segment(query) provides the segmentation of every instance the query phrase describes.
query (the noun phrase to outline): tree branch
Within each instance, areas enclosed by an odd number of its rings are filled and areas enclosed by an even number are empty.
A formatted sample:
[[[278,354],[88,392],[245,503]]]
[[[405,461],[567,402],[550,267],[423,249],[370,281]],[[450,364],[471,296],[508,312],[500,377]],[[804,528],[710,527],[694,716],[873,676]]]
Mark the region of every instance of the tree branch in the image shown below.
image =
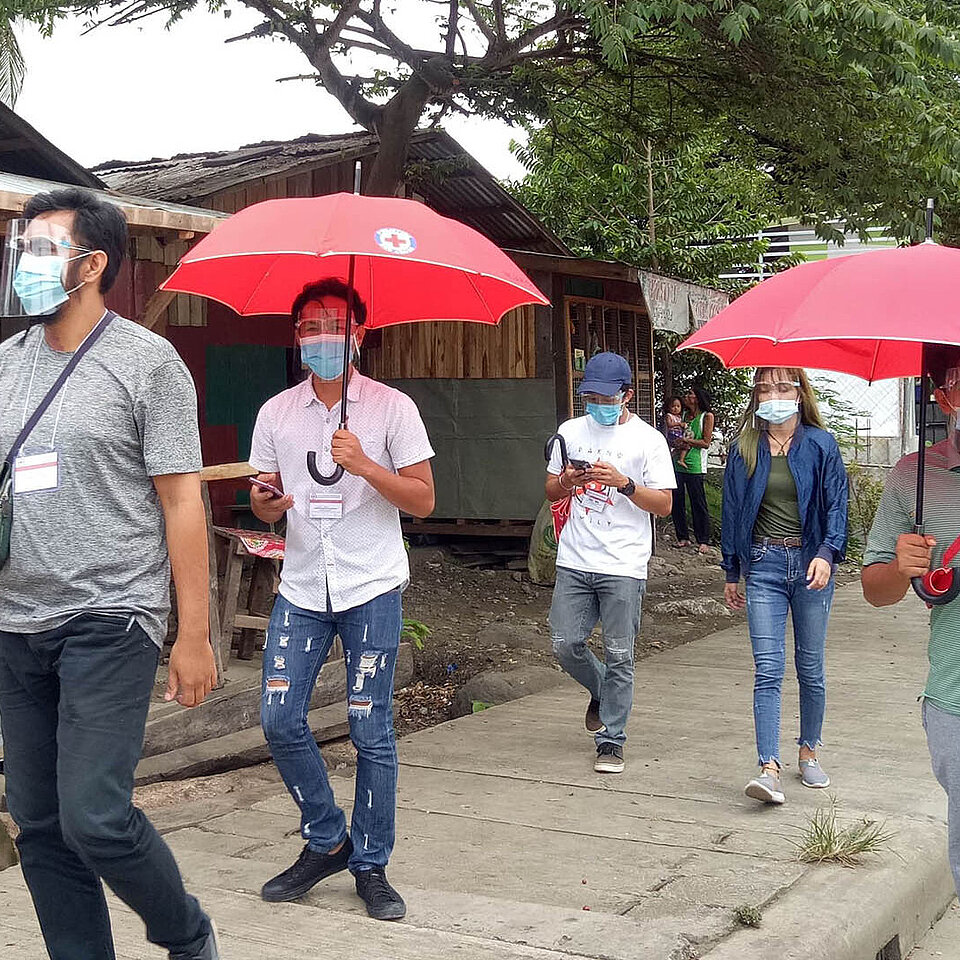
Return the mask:
[[[449,0],[449,7],[447,31],[445,49],[445,53],[448,58],[452,58],[456,50],[456,42],[458,30],[459,8],[459,0]],[[466,54],[466,49],[464,46],[464,51]]]
[[[489,26],[481,14],[475,0],[464,0],[466,6],[477,26],[487,39],[491,45],[496,45],[498,41],[495,33]]]

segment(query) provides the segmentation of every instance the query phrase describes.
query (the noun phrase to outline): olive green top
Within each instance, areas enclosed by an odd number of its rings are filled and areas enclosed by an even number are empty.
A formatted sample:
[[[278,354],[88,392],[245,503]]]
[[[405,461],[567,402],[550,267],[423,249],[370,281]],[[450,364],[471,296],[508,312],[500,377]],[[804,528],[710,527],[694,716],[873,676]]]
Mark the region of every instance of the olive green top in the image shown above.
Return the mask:
[[[775,538],[800,537],[802,533],[795,480],[790,470],[786,456],[772,456],[769,478],[759,510],[754,530],[754,536]]]

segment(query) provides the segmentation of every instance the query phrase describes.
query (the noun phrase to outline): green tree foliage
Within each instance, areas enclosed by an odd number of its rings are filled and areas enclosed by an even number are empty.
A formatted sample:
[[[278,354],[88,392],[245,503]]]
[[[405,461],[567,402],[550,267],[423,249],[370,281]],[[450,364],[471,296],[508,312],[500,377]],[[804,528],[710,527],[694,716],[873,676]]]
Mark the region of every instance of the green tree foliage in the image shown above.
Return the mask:
[[[25,76],[25,65],[22,53],[11,20],[0,17],[0,101],[7,107],[13,108],[20,93]]]
[[[792,219],[811,224],[822,238],[842,242],[844,230],[863,235],[870,225],[883,224],[896,236],[917,238],[922,232],[922,207],[925,196],[944,197],[945,233],[956,233],[956,194],[960,179],[960,111],[956,66],[959,4],[922,5],[906,0],[882,4],[846,2],[730,4],[725,37],[710,36],[693,16],[688,30],[670,33],[660,44],[661,65],[640,78],[623,70],[617,83],[608,76],[570,84],[540,104],[547,122],[530,125],[530,143],[515,150],[531,172],[517,193],[582,253],[617,257],[679,277],[713,283],[734,264],[754,262],[761,251],[757,242],[732,242],[729,238],[755,236],[759,228]]]
[[[353,120],[380,136],[381,150],[371,177],[371,192],[391,193],[400,181],[409,138],[419,125],[436,121],[450,111],[492,115],[516,122],[552,122],[571,100],[606,102],[613,121],[652,139],[660,152],[674,149],[655,133],[695,104],[705,116],[730,116],[728,131],[743,123],[765,148],[794,160],[780,187],[825,217],[855,208],[849,201],[891,156],[886,144],[894,128],[901,133],[901,159],[935,156],[943,161],[943,183],[954,184],[958,149],[952,105],[941,104],[929,94],[953,78],[960,59],[956,35],[958,4],[944,0],[711,0],[444,0],[434,3],[437,29],[425,40],[406,3],[358,0],[6,0],[6,15],[23,17],[49,29],[64,15],[82,14],[93,24],[124,24],[157,14],[173,22],[200,8],[228,15],[243,8],[261,17],[259,25],[235,39],[281,38],[304,53],[306,81],[318,83],[339,100]],[[823,193],[819,176],[845,171],[833,205],[822,208],[807,201]],[[655,125],[648,122],[648,103],[660,103]]]

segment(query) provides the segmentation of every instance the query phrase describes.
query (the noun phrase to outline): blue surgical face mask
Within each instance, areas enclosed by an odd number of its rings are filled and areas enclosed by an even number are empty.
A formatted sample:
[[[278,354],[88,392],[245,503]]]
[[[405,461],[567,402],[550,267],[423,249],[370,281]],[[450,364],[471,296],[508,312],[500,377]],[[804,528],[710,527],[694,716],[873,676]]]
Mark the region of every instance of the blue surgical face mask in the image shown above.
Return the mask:
[[[342,335],[334,334],[320,334],[300,339],[302,361],[319,379],[330,381],[339,379],[343,373],[343,354],[344,344]],[[357,355],[357,343],[354,337],[351,353],[352,361]]]
[[[82,257],[66,258],[53,255],[40,256],[25,252],[20,256],[13,282],[14,289],[26,314],[30,316],[39,316],[51,314],[60,306],[69,300],[69,295],[81,287],[82,283],[68,291],[64,287],[61,279],[69,262]]]
[[[772,399],[761,402],[757,407],[756,416],[772,424],[782,424],[798,413],[799,409],[799,400]]]
[[[588,415],[592,416],[596,422],[606,426],[616,424],[620,417],[622,412],[622,402],[611,404],[604,404],[588,402],[585,405],[585,409]]]

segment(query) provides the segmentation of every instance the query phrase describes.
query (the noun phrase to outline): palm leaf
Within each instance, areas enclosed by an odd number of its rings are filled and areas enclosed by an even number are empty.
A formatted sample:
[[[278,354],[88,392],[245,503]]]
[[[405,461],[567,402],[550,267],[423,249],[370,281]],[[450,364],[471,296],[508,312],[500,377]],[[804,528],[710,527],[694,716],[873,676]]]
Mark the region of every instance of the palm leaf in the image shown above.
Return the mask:
[[[0,17],[0,101],[8,107],[13,108],[22,88],[25,76],[25,63],[22,52],[13,29],[13,21]]]

